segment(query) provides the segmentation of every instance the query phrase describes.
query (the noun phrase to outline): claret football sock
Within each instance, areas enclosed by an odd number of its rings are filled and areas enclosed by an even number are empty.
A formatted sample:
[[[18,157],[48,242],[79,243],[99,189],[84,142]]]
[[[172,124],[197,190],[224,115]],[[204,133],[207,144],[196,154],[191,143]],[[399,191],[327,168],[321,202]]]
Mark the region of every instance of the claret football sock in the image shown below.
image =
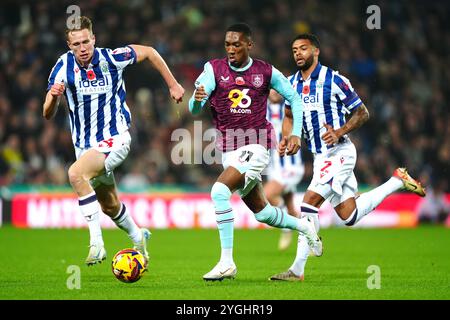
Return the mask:
[[[79,198],[79,206],[81,211],[87,222],[90,234],[90,245],[99,245],[103,246],[104,245],[102,237],[102,233],[100,225],[100,217],[99,213],[101,210],[95,192],[93,192],[85,196]]]

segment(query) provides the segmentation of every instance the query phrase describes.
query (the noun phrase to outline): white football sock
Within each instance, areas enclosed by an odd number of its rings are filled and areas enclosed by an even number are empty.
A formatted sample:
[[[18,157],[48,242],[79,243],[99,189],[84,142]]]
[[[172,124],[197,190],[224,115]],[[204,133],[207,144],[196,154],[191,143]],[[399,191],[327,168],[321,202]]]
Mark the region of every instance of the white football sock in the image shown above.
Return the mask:
[[[135,243],[139,243],[142,239],[142,233],[140,229],[136,224],[133,219],[128,213],[126,209],[126,206],[122,203],[119,211],[117,215],[113,218],[112,219],[114,222],[118,227],[126,232],[131,240]]]
[[[299,234],[298,238],[298,242],[296,255],[295,259],[293,263],[289,269],[297,276],[304,274],[304,269],[309,255],[310,249],[305,236],[303,234]],[[301,210],[301,216],[311,216],[313,219],[317,234],[320,229],[318,214],[319,209],[306,203],[302,203]]]
[[[389,195],[403,188],[403,182],[399,179],[395,177],[391,177],[388,181],[374,189],[368,192],[361,194],[356,200],[356,209],[349,218],[345,221],[348,226],[353,225],[359,221],[365,216],[372,211]]]
[[[305,236],[301,234],[299,234],[298,238],[298,242],[296,255],[295,259],[293,263],[289,269],[290,270],[297,276],[304,274],[304,270],[309,254],[310,248],[308,244]]]
[[[79,198],[79,205],[81,212],[85,218],[88,225],[89,230],[90,234],[90,245],[99,245],[103,246],[104,244],[102,237],[102,233],[100,225],[100,215],[101,209],[96,196],[95,191],[85,196]]]

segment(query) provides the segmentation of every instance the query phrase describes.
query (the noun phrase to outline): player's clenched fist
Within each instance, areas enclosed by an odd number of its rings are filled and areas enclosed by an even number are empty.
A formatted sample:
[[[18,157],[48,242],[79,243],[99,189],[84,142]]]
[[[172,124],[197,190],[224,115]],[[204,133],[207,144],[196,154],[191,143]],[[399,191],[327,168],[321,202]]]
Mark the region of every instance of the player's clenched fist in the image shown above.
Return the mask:
[[[283,157],[285,154],[288,142],[288,140],[286,136],[283,136],[283,137],[278,145],[277,150],[280,156]]]
[[[199,85],[201,86],[198,86],[195,92],[194,99],[197,101],[202,101],[205,97],[206,99],[207,95],[206,93],[203,85]]]
[[[287,149],[287,155],[293,155],[297,153],[300,148],[301,144],[301,140],[300,137],[293,135],[288,138]]]
[[[170,94],[172,99],[176,101],[178,103],[182,102],[182,99],[185,92],[184,88],[178,83],[176,83],[173,87],[169,88]]]
[[[52,85],[50,91],[51,95],[57,97],[61,96],[64,92],[65,91],[65,87],[64,83],[56,83]]]

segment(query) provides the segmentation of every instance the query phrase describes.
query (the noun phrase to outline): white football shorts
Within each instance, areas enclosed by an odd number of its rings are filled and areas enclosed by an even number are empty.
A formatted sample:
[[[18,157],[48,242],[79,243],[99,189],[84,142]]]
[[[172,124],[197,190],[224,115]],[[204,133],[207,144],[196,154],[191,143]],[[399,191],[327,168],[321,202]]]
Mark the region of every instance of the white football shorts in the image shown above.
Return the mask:
[[[241,147],[233,151],[222,153],[222,164],[225,169],[231,166],[237,169],[241,174],[245,174],[245,183],[244,188],[237,190],[241,197],[245,197],[253,188],[257,183],[262,181],[261,172],[268,166],[270,159],[269,151],[263,146],[259,144],[250,144]]]
[[[356,149],[353,143],[349,139],[346,142],[338,144],[327,152],[323,154],[317,154],[314,156],[313,171],[313,177],[308,189],[317,193],[330,202],[333,207],[335,207],[346,200],[355,196],[358,190],[358,184],[353,171],[356,163],[357,157]]]
[[[305,171],[304,164],[302,160],[300,151],[296,154],[282,157],[281,158],[276,150],[272,150],[271,155],[271,161],[267,169],[267,175],[268,181],[275,181],[284,187],[283,193],[294,192],[296,191],[298,185],[301,181],[303,177]]]
[[[111,185],[115,184],[113,170],[123,163],[127,156],[130,150],[131,141],[131,137],[128,131],[123,133],[102,141],[97,144],[97,145],[90,148],[81,148],[75,147],[75,152],[77,160],[86,152],[90,149],[94,149],[106,155],[105,163],[105,173],[102,175],[94,178],[90,180],[90,183],[94,189],[101,184],[106,185]]]

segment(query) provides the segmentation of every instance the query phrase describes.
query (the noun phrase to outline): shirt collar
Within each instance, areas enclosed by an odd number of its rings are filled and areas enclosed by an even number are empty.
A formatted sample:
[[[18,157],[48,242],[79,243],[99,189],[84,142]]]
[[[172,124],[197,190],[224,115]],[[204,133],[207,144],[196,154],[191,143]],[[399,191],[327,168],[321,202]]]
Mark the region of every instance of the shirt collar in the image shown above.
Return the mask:
[[[249,63],[245,66],[241,68],[239,68],[233,67],[228,61],[229,66],[232,70],[237,72],[241,72],[245,71],[250,68],[253,62],[252,58],[250,56],[249,58]]]
[[[92,65],[95,66],[99,64],[99,53],[95,47],[94,50],[94,54],[93,58],[91,62]]]
[[[320,71],[322,66],[321,65],[319,61],[317,65],[315,68],[311,74],[310,73],[310,78],[313,79],[317,79],[319,76]],[[301,71],[299,69],[298,74],[299,81],[304,81],[303,77],[302,79]]]

